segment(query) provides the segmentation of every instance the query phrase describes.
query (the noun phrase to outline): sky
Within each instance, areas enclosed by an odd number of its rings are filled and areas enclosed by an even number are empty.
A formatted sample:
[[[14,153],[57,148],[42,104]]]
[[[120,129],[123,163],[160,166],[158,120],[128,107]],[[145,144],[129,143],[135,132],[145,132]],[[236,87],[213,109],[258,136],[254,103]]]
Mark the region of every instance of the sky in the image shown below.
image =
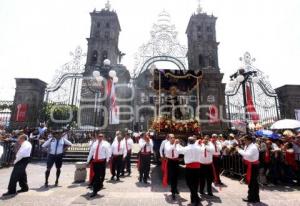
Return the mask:
[[[104,7],[106,0],[0,0],[0,100],[13,100],[15,82],[14,78],[39,78],[45,82],[50,83],[57,69],[67,62],[71,60],[70,52],[75,50],[76,46],[81,46],[85,52],[88,45],[86,39],[89,35],[90,29],[90,18],[89,13],[95,9],[100,10]],[[300,56],[300,0],[201,0],[201,4],[204,11],[209,14],[213,14],[218,17],[216,29],[219,46],[219,64],[221,72],[225,74],[223,81],[228,82],[230,74],[234,73],[240,66],[239,58],[248,50],[256,60],[254,66],[265,72],[274,88],[287,84],[300,84],[300,70],[298,61]],[[172,21],[179,33],[178,38],[183,45],[188,44],[185,32],[190,16],[197,10],[198,0],[111,0],[112,8],[117,11],[122,29],[120,36],[119,49],[127,54],[124,58],[123,63],[129,70],[133,70],[134,64],[134,55],[142,44],[147,42],[150,38],[150,30],[157,19],[159,13],[165,9],[171,15]]]

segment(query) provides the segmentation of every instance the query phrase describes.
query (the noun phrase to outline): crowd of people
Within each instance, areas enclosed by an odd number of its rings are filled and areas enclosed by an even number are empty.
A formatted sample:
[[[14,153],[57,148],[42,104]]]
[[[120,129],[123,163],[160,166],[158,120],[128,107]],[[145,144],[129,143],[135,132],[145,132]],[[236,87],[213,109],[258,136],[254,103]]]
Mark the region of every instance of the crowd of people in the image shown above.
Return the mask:
[[[218,134],[188,137],[187,142],[177,139],[174,134],[170,134],[166,135],[166,139],[162,142],[159,149],[162,171],[162,185],[166,187],[170,184],[171,198],[176,199],[181,188],[178,188],[179,170],[179,166],[183,159],[185,167],[186,183],[190,191],[192,204],[197,205],[201,200],[200,195],[214,196],[212,188],[213,183],[217,186],[223,186],[220,176],[221,171],[226,169],[224,163],[227,157],[238,155],[243,159],[244,166],[245,180],[249,187],[248,197],[243,201],[252,202],[259,202],[259,183],[264,184],[270,183],[277,184],[279,181],[290,184],[299,184],[300,164],[299,156],[300,142],[300,133],[295,134],[291,131],[285,131],[281,139],[274,140],[264,137],[256,137],[253,135],[247,135],[243,136],[231,134],[226,137]],[[153,134],[149,132],[140,134],[134,137],[130,131],[123,132],[117,131],[114,139],[108,139],[100,132],[95,132],[89,143],[90,150],[87,160],[90,170],[89,184],[92,191],[90,198],[95,197],[99,191],[103,188],[107,165],[109,165],[111,175],[110,180],[118,182],[126,174],[131,176],[131,156],[134,142],[138,143],[138,166],[139,176],[138,181],[145,184],[149,184],[151,159],[153,152],[154,154]],[[13,141],[18,145],[15,150],[14,168],[12,172],[7,192],[3,196],[16,194],[18,192],[27,192],[29,188],[27,184],[26,167],[32,154],[34,147],[34,133],[27,134],[22,130],[9,137],[2,138],[2,141]],[[45,136],[42,146],[48,153],[47,158],[47,164],[45,174],[45,188],[49,185],[48,180],[51,169],[55,164],[56,170],[56,177],[55,186],[59,185],[59,179],[63,162],[63,154],[68,147],[72,146],[72,142],[68,140],[68,134],[62,129],[54,129],[49,131],[42,125],[36,131],[36,135]],[[21,190],[16,191],[16,183],[19,182]]]

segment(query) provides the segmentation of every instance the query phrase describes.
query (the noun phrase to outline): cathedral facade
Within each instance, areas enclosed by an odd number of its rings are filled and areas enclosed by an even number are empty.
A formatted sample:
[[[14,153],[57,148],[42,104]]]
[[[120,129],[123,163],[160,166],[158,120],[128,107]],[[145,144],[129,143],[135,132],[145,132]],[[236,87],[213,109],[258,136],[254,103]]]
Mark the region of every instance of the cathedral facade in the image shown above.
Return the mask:
[[[147,55],[141,55],[132,77],[121,61],[124,54],[118,48],[121,29],[120,23],[116,12],[111,10],[109,6],[105,8],[100,11],[94,11],[90,13],[91,17],[91,27],[90,36],[87,40],[88,44],[87,60],[84,75],[85,78],[82,83],[81,106],[87,109],[81,109],[81,125],[89,125],[94,126],[103,125],[103,112],[93,109],[97,98],[101,98],[101,96],[90,82],[90,78],[95,70],[99,71],[102,76],[107,77],[110,70],[115,70],[119,79],[116,87],[117,99],[117,104],[121,106],[120,124],[113,125],[109,125],[104,129],[111,132],[121,128],[126,128],[138,131],[147,131],[151,126],[151,122],[156,114],[151,108],[155,108],[158,104],[162,104],[167,101],[167,97],[158,93],[152,89],[153,75],[150,68],[155,64],[155,61],[169,61],[179,65],[179,69],[199,71],[203,72],[203,78],[199,85],[200,97],[194,92],[187,96],[179,98],[182,104],[190,104],[195,106],[195,102],[198,100],[201,106],[200,111],[201,129],[204,133],[221,132],[226,129],[226,125],[222,121],[222,115],[225,115],[225,86],[222,82],[223,75],[220,71],[218,60],[218,43],[216,39],[216,17],[199,11],[191,16],[186,31],[188,45],[187,49],[180,45],[176,40],[176,33],[167,33],[174,28],[173,25],[169,25],[168,14],[163,11],[162,17],[154,29],[160,28],[160,33],[155,37],[155,32],[152,31],[152,38],[158,38],[157,43],[160,49],[152,48],[157,54],[153,52],[151,58],[151,64],[147,64],[150,60]],[[105,63],[106,58],[110,60],[110,64]],[[131,119],[123,124],[121,120],[127,120]],[[214,117],[213,121],[211,118],[212,112]],[[108,105],[104,102],[99,105]]]

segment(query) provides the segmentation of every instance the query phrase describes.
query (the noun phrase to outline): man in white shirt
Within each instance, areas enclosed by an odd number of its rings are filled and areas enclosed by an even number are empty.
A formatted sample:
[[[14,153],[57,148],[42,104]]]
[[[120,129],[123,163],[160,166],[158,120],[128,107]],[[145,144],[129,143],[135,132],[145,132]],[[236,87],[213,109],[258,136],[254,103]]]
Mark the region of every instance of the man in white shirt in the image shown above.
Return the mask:
[[[222,144],[218,139],[217,135],[213,133],[210,144],[211,143],[214,149],[213,158],[213,163],[215,171],[216,178],[215,183],[216,184],[223,185],[223,183],[221,181],[220,176],[221,160],[221,156]]]
[[[91,195],[90,196],[91,198],[96,196],[99,191],[103,188],[103,183],[105,178],[106,164],[110,159],[111,155],[110,144],[106,141],[104,139],[104,135],[98,132],[97,137],[97,141],[94,142],[91,147],[88,158],[87,159],[87,164],[91,163],[92,160],[93,164],[93,172],[94,174],[92,182],[93,187],[93,191]]]
[[[139,182],[143,182],[142,181],[146,184],[148,183],[147,180],[149,177],[150,168],[151,160],[151,155],[153,152],[153,143],[151,138],[150,137],[150,133],[148,132],[140,138],[139,143],[140,150],[139,155],[139,162],[138,166],[139,172]]]
[[[200,191],[199,189],[200,194],[204,195],[204,190],[206,184],[207,192],[207,193],[209,196],[213,196],[212,191],[212,184],[214,177],[213,159],[213,155],[215,151],[213,146],[211,142],[209,142],[209,136],[205,136],[203,141],[201,145],[200,146],[201,150],[200,159],[200,166],[201,164],[200,171]]]
[[[165,144],[169,141],[169,134],[167,134],[165,140],[162,141],[160,147],[160,149],[159,150],[161,159],[165,158],[164,153]]]
[[[14,162],[14,167],[12,172],[11,175],[8,187],[8,192],[3,194],[3,196],[14,195],[15,195],[17,191],[19,193],[23,192],[27,192],[29,189],[27,182],[27,179],[26,168],[29,162],[32,148],[32,146],[29,141],[26,140],[27,136],[23,134],[18,137],[18,142],[20,146],[20,147],[16,154],[16,158]],[[21,190],[16,191],[17,182],[19,182],[19,184],[21,188]]]
[[[253,139],[252,137],[247,135],[247,136],[243,137],[245,140],[245,148],[243,149],[237,148],[239,154],[243,156],[244,162],[246,164],[247,170],[246,177],[246,181],[248,185],[248,198],[243,199],[243,201],[251,203],[255,203],[260,202],[259,191],[258,177],[259,173],[259,150],[256,144],[254,142],[253,144]]]
[[[186,176],[186,181],[187,185],[189,188],[190,192],[191,204],[194,205],[198,205],[200,202],[200,198],[198,194],[199,183],[200,167],[200,161],[201,149],[198,143],[196,143],[196,139],[193,137],[189,137],[188,140],[188,144],[185,148],[179,145],[179,141],[176,141],[176,149],[179,154],[183,154],[184,156],[184,160],[186,167],[186,172],[185,170]]]
[[[179,194],[177,186],[178,185],[179,165],[179,154],[176,149],[175,138],[174,134],[169,134],[168,137],[169,135],[168,141],[164,145],[164,150],[163,148],[164,156],[166,159],[167,171],[164,171],[166,174],[164,174],[163,184],[165,183],[164,181],[169,182],[171,187],[172,199],[175,200],[176,198],[175,194]],[[167,178],[165,181],[165,175],[167,174]]]
[[[127,153],[124,163],[123,168],[122,174],[123,173],[121,176],[123,175],[124,177],[125,170],[124,172],[125,168],[128,175],[129,177],[131,174],[131,157],[133,145],[134,143],[131,137],[130,138],[130,133],[126,132],[124,140],[123,139]]]
[[[66,149],[66,147],[72,146],[72,143],[63,137],[62,132],[63,134],[63,130],[57,129],[56,129],[52,131],[52,133],[53,137],[47,140],[42,146],[44,148],[49,148],[48,152],[49,150],[47,161],[47,168],[45,174],[45,187],[48,187],[48,181],[50,174],[50,172],[55,162],[56,170],[56,177],[55,186],[58,186],[58,182],[61,172],[62,162],[64,150]]]
[[[123,163],[124,160],[125,162],[125,158],[127,154],[126,146],[124,141],[122,141],[122,133],[119,133],[116,140],[112,143],[111,148],[112,153],[111,160],[111,171],[112,175],[111,180],[115,180],[114,179],[116,176],[116,181],[120,181],[120,177],[122,169]]]

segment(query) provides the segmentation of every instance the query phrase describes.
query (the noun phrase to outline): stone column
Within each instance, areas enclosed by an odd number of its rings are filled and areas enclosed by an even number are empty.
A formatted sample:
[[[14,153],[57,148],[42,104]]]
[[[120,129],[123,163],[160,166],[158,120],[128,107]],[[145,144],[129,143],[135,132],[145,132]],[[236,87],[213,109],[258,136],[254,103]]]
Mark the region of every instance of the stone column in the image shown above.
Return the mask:
[[[16,78],[16,90],[15,94],[10,127],[13,129],[21,128],[25,126],[34,127],[38,125],[39,114],[42,108],[42,104],[44,100],[45,91],[47,84],[44,82],[38,79],[20,78]]]

